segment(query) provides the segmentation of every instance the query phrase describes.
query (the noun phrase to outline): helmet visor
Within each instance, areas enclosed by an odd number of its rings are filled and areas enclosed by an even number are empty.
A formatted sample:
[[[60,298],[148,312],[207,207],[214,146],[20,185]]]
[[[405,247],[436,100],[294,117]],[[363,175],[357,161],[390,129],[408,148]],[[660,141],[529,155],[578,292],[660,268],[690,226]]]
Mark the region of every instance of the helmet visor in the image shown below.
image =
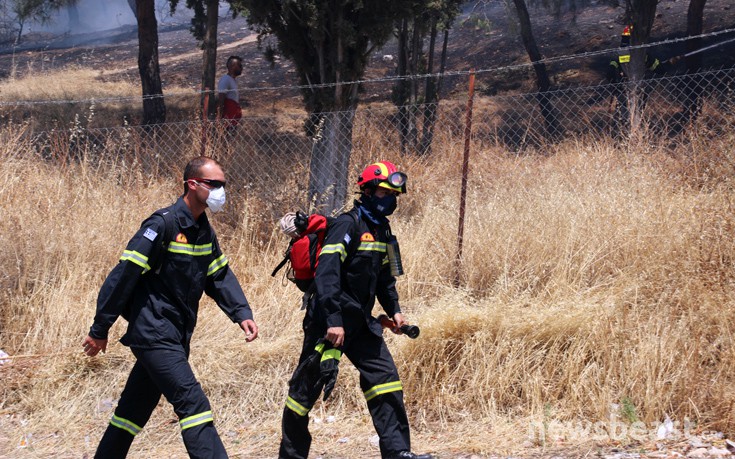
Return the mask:
[[[405,193],[406,189],[407,175],[402,172],[394,172],[387,176],[386,180],[381,182],[379,186],[393,190],[401,193]]]

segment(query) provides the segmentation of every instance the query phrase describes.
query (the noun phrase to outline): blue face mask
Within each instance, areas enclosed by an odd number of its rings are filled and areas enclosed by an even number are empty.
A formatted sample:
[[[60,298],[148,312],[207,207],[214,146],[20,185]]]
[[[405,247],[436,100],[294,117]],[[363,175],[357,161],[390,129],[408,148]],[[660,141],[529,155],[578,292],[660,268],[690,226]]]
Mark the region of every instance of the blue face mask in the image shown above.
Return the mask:
[[[396,210],[397,206],[397,195],[390,194],[379,198],[373,195],[368,198],[365,203],[370,210],[380,215],[385,216],[389,216]]]

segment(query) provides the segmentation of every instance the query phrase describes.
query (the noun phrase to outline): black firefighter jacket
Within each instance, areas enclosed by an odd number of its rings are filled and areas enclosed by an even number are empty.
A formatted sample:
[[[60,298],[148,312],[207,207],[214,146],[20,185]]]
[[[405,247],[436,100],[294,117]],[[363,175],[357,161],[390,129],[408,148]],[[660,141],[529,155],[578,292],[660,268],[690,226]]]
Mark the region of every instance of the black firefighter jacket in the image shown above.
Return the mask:
[[[205,291],[235,324],[253,318],[248,302],[234,274],[229,268],[227,259],[221,251],[214,232],[204,212],[196,222],[183,199],[179,198],[176,203],[168,208],[174,215],[174,231],[166,253],[162,253],[161,242],[165,232],[165,219],[156,213],[144,221],[141,227],[129,242],[119,262],[107,277],[99,293],[95,318],[89,334],[94,338],[106,340],[109,328],[121,314],[129,321],[127,331],[120,341],[127,346],[143,348],[184,348],[188,354],[190,340],[197,321],[199,302]],[[160,267],[157,257],[164,257]]]
[[[333,222],[328,231],[318,259],[315,278],[316,290],[316,306],[325,317],[327,327],[343,327],[348,334],[367,323],[371,331],[377,335],[382,337],[382,330],[379,323],[371,316],[376,297],[389,317],[401,311],[395,286],[396,281],[390,272],[386,242],[390,229],[388,224],[377,226],[360,217],[359,206],[347,213],[342,214]]]

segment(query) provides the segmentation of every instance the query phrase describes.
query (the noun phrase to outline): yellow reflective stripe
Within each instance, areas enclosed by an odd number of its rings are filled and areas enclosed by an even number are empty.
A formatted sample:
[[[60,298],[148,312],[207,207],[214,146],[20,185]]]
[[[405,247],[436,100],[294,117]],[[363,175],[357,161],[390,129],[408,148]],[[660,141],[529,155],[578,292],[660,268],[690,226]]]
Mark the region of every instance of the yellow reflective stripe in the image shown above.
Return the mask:
[[[385,257],[382,262],[382,265],[385,265],[390,263],[390,261],[388,257]]]
[[[286,403],[286,407],[293,411],[300,416],[305,416],[309,413],[309,409],[300,404],[288,395]]]
[[[654,62],[650,67],[649,69],[652,71],[656,69],[659,66],[660,62],[656,57],[654,61]]]
[[[322,355],[321,361],[325,361],[331,359],[335,359],[339,361],[342,355],[341,351],[337,349],[327,349]]]
[[[615,67],[615,68],[619,68],[619,65],[617,61],[611,61],[610,64],[611,65]]]
[[[209,268],[208,266],[207,276],[210,276],[228,264],[228,260],[224,254],[222,255],[209,264]]]
[[[386,393],[398,391],[402,391],[402,384],[400,380],[383,384],[377,385],[365,392],[364,392],[367,402],[378,396]]]
[[[209,411],[203,412],[180,420],[181,430],[185,430],[189,428],[193,427],[209,422],[213,422],[213,415],[211,410]]]
[[[143,273],[148,272],[151,268],[148,263],[148,258],[142,254],[136,251],[124,250],[124,251],[119,261],[129,261],[143,268]]]
[[[387,244],[383,242],[361,242],[357,250],[368,251],[387,252]]]
[[[332,244],[324,245],[319,255],[320,256],[327,254],[333,254],[338,253],[340,256],[340,260],[343,261],[346,259],[347,255],[346,249],[342,243],[338,243],[336,244]]]
[[[113,415],[112,420],[111,418],[110,424],[126,431],[132,435],[135,436],[143,429],[131,421],[126,419]]]
[[[322,354],[324,350],[325,346],[325,344],[324,343],[320,343],[315,346],[315,351],[316,351],[320,354]]]
[[[168,248],[168,252],[177,253],[195,256],[204,256],[212,254],[212,243],[200,245],[187,244],[176,242],[170,242]]]
[[[619,62],[622,63],[626,63],[630,62],[631,57],[629,56],[631,55],[620,55],[619,58]]]

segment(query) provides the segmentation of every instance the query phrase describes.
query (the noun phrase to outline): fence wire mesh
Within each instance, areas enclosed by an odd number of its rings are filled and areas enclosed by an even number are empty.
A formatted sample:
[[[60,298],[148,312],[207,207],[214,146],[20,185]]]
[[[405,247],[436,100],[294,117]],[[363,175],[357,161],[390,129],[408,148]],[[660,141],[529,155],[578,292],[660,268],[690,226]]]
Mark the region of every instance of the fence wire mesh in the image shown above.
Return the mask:
[[[397,106],[380,98],[377,89],[364,90],[363,103],[354,111],[308,114],[303,111],[274,109],[268,114],[244,117],[236,124],[218,121],[202,121],[197,113],[200,94],[189,96],[188,102],[178,99],[165,101],[171,106],[181,105],[191,119],[150,126],[93,127],[84,118],[85,108],[74,107],[76,114],[67,106],[44,107],[45,111],[58,110],[73,124],[72,128],[54,128],[33,122],[33,106],[4,104],[0,109],[5,120],[25,120],[25,142],[42,157],[64,162],[81,158],[101,162],[110,161],[121,162],[146,174],[179,176],[186,162],[195,155],[204,154],[218,159],[225,166],[232,191],[256,195],[273,216],[296,207],[308,209],[320,204],[330,208],[338,208],[349,201],[351,186],[362,167],[377,159],[394,159],[408,169],[413,161],[425,162],[435,155],[462,154],[467,124],[471,119],[471,143],[474,155],[491,146],[514,152],[540,148],[566,138],[577,137],[622,141],[637,133],[650,142],[683,140],[688,132],[695,131],[710,136],[718,136],[735,128],[735,69],[731,68],[631,82],[595,85],[516,95],[488,96],[480,91],[474,99],[472,117],[467,114],[467,95],[434,103]],[[106,102],[87,101],[86,113],[97,110]],[[331,196],[331,200],[315,199],[314,194]],[[456,75],[452,84],[455,88],[463,83]],[[254,97],[271,97],[267,94],[250,95]]]

